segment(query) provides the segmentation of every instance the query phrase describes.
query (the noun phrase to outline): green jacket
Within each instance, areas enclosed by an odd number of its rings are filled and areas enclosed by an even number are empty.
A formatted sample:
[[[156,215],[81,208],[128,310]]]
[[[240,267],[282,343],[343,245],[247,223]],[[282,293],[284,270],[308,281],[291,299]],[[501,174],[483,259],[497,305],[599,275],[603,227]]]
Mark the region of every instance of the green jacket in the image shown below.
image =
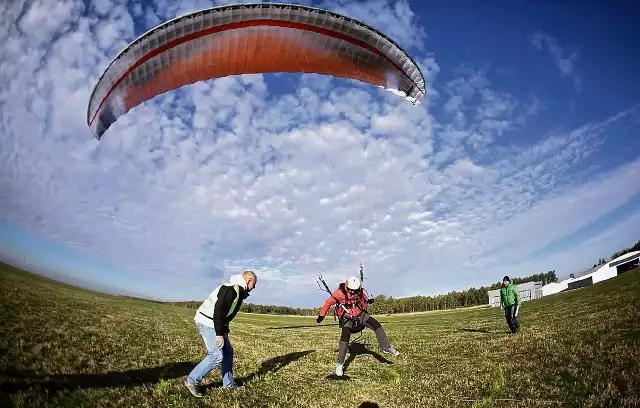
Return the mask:
[[[520,304],[520,297],[519,292],[517,287],[514,283],[510,282],[508,286],[501,286],[500,291],[501,307],[503,308],[511,306],[515,304]]]

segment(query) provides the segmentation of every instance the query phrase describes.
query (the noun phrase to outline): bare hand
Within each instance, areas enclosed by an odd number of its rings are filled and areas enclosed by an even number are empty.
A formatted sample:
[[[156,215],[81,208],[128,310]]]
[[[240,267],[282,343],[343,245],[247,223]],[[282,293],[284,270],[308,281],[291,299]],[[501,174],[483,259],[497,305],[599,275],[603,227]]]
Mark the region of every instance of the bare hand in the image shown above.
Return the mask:
[[[224,345],[224,337],[222,336],[216,336],[216,345],[218,348],[222,348]]]

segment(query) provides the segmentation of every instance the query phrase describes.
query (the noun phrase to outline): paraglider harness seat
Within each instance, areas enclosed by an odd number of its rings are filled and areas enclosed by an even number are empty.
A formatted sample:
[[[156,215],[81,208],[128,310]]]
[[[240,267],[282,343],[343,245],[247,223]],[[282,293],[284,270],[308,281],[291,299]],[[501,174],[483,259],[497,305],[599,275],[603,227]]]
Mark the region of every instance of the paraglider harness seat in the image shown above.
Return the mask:
[[[325,291],[336,301],[333,312],[334,316],[334,321],[338,321],[338,325],[342,330],[347,324],[351,334],[360,333],[359,337],[352,341],[352,343],[360,338],[365,327],[362,321],[362,311],[357,317],[348,317],[344,315],[340,318],[338,318],[338,309],[341,308],[346,312],[346,307],[348,306],[353,307],[353,302],[342,303],[334,296],[326,283],[320,274],[318,274],[317,279],[318,287],[321,283]],[[340,283],[339,288],[345,296],[345,300],[348,299],[347,289],[345,287],[345,283]],[[360,280],[363,281],[363,266],[360,264]],[[360,291],[364,290],[361,286]],[[361,295],[359,300],[362,301]]]
[[[334,320],[338,320],[339,327],[342,329],[348,324],[350,330],[353,334],[362,332],[364,330],[365,326],[362,321],[362,316],[365,311],[362,310],[359,303],[363,302],[362,295],[363,288],[358,289],[359,294],[358,298],[341,304],[350,311],[355,305],[360,309],[360,313],[356,316],[349,316],[345,313],[338,319],[338,311],[339,305],[338,303],[334,309]],[[348,299],[348,293],[344,283],[340,283],[339,288],[342,292],[345,298]]]

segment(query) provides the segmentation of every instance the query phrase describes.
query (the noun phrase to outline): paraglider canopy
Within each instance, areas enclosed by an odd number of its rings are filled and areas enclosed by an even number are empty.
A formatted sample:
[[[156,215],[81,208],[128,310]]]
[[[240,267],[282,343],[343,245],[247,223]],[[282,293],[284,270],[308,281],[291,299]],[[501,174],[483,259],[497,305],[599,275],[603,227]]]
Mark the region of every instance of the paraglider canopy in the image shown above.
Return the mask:
[[[92,92],[87,113],[87,122],[94,136],[99,140],[107,129],[120,117],[139,104],[165,92],[200,81],[232,75],[285,72],[319,74],[357,80],[384,88],[417,104],[426,93],[424,77],[414,60],[398,45],[384,34],[359,21],[322,9],[299,5],[272,3],[258,3],[223,6],[202,10],[167,21],[145,33],[128,45],[107,67]]]

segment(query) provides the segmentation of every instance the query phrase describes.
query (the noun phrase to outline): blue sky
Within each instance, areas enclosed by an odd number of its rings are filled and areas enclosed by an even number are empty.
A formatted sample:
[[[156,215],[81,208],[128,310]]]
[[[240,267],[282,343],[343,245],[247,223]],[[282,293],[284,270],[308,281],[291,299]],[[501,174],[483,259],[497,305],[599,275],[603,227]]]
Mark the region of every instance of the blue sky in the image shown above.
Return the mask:
[[[52,4],[33,1],[2,4],[0,28],[0,158],[0,257],[62,275],[111,291],[120,290],[160,299],[202,299],[220,282],[248,267],[258,272],[259,284],[250,301],[313,307],[325,300],[312,278],[319,268],[332,286],[357,271],[356,243],[366,247],[366,285],[371,293],[400,296],[437,294],[497,282],[503,275],[522,276],[554,269],[561,277],[583,269],[640,239],[640,156],[638,145],[640,122],[640,58],[632,42],[640,33],[632,18],[640,6],[590,1],[581,3],[468,1],[454,5],[450,2],[324,1],[310,3],[355,17],[391,35],[421,64],[429,93],[418,106],[375,87],[327,77],[287,75],[254,75],[209,81],[164,94],[130,111],[97,142],[85,124],[86,104],[95,81],[112,57],[128,42],[163,20],[215,4],[209,1],[96,2],[88,10],[82,1],[66,0]]]

